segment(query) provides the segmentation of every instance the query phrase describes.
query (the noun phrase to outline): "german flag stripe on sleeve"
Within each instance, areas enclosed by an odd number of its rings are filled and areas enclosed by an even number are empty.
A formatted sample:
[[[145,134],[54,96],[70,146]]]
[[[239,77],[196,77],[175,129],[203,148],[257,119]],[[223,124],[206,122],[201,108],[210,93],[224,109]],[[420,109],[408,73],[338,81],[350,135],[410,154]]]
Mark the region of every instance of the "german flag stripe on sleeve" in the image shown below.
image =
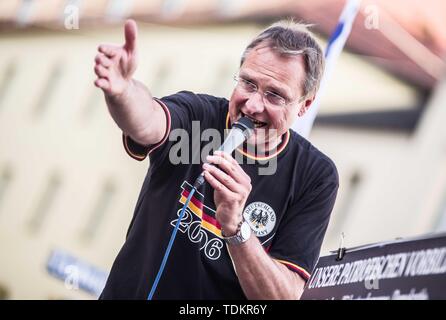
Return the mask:
[[[123,133],[122,138],[123,136],[123,142],[125,150],[128,154],[128,155],[137,160],[140,161],[144,160],[147,156],[147,155],[151,153],[163,144],[167,139],[170,132],[171,126],[171,118],[170,113],[167,107],[161,100],[154,98],[157,102],[163,109],[166,115],[166,131],[164,136],[162,140],[158,143],[154,145],[148,146],[144,146],[139,144],[131,139],[127,134]]]
[[[309,275],[311,274],[301,267],[288,261],[277,259],[273,259],[284,265],[289,269],[293,271],[298,273],[305,281],[308,281],[311,275]]]

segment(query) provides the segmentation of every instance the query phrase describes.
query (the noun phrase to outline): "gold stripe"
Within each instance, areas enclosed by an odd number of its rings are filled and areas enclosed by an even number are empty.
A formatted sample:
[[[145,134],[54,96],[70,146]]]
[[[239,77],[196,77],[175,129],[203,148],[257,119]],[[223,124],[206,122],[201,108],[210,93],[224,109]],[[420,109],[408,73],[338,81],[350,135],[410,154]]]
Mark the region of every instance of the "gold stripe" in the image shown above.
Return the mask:
[[[125,151],[133,158],[139,161],[140,161],[144,160],[147,156],[147,154],[145,155],[136,154],[131,151],[128,145],[128,141],[126,140],[131,137],[128,137],[124,132],[123,135],[123,142]]]
[[[290,134],[289,129],[286,134],[285,132],[286,137],[284,138],[286,139],[284,143],[282,145],[275,153],[268,156],[254,156],[242,150],[244,149],[241,148],[237,148],[236,150],[245,156],[251,159],[256,160],[268,160],[276,156],[282,152],[284,150],[288,143],[290,138]]]
[[[169,135],[171,127],[171,117],[170,112],[166,105],[160,100],[156,98],[154,98],[162,108],[166,116],[166,131],[161,141],[156,144],[149,147],[147,147],[147,153],[143,154],[137,154],[133,152],[132,151],[129,147],[128,144],[128,139],[131,139],[128,135],[123,132],[122,137],[123,135],[123,142],[125,150],[131,157],[139,161],[142,161],[150,154],[155,150],[161,146],[167,139]]]
[[[221,230],[212,224],[204,220],[202,217],[203,214],[201,209],[198,208],[193,202],[189,202],[188,207],[197,217],[201,219],[201,226],[215,235],[220,238],[222,238]],[[184,204],[185,203],[187,199],[185,196],[181,196],[180,203]]]
[[[288,261],[277,259],[273,259],[281,263],[286,265],[290,265],[301,271],[310,278],[310,273],[306,271],[306,270],[299,266]]]

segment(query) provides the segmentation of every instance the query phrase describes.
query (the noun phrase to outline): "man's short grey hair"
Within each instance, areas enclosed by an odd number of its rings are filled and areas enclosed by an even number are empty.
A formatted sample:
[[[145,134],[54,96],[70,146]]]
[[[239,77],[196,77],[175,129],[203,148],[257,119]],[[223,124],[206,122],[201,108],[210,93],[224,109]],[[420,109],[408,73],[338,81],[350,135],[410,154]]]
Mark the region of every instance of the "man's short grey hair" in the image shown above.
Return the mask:
[[[251,42],[246,48],[242,56],[240,66],[242,66],[247,56],[252,49],[260,45],[265,45],[279,54],[292,55],[303,55],[305,63],[305,69],[306,73],[303,85],[304,96],[308,97],[316,93],[319,87],[324,68],[324,55],[320,47],[312,34],[308,29],[309,25],[295,22],[293,19],[288,20],[282,20],[271,25],[263,31],[255,38]]]

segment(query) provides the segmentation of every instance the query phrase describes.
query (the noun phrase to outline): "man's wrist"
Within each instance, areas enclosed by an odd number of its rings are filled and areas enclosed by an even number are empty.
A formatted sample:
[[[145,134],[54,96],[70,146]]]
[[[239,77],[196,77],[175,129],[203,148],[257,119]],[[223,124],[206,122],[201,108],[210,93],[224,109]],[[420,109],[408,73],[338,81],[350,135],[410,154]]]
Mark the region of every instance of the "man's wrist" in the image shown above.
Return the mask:
[[[222,229],[223,240],[229,245],[239,245],[248,241],[251,235],[251,228],[247,222],[243,219],[242,220],[237,227],[236,233],[230,236],[229,236],[224,233]]]
[[[105,94],[106,100],[109,100],[113,105],[117,105],[119,106],[123,105],[127,103],[131,94],[130,91],[132,91],[136,84],[132,77],[131,79],[126,80],[125,83],[124,87],[121,92],[115,93],[111,93]]]
[[[230,237],[236,235],[239,231],[244,220],[241,218],[238,223],[232,223],[234,224],[227,225],[221,228],[222,233],[223,237]]]

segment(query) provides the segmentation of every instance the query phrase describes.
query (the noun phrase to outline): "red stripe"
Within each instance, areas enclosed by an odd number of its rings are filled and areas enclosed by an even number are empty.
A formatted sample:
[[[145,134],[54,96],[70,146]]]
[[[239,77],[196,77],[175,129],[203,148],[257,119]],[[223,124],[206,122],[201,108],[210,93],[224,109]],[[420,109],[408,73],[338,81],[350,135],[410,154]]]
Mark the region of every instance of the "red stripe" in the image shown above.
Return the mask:
[[[293,266],[286,263],[280,262],[284,265],[291,270],[298,273],[306,282],[309,278],[309,275],[300,269],[297,268]]]
[[[127,140],[129,137],[124,133],[123,132],[122,137],[125,150],[129,156],[136,160],[141,161],[142,161],[146,158],[147,154],[140,155],[136,154],[133,153],[130,149],[128,145]]]
[[[199,200],[193,196],[190,201],[198,208],[203,211],[203,203]],[[184,190],[182,193],[183,196],[187,198],[189,196],[190,192],[185,189]]]
[[[210,216],[204,212],[204,206],[202,202],[193,196],[190,201],[198,208],[202,211],[202,219],[218,228],[220,230],[221,230],[221,226],[216,219]],[[183,196],[187,198],[188,197],[190,193],[188,190],[184,189],[182,193]]]
[[[202,219],[203,217],[203,221],[204,220],[218,228],[220,230],[221,230],[221,226],[216,219],[208,215],[203,212]]]

